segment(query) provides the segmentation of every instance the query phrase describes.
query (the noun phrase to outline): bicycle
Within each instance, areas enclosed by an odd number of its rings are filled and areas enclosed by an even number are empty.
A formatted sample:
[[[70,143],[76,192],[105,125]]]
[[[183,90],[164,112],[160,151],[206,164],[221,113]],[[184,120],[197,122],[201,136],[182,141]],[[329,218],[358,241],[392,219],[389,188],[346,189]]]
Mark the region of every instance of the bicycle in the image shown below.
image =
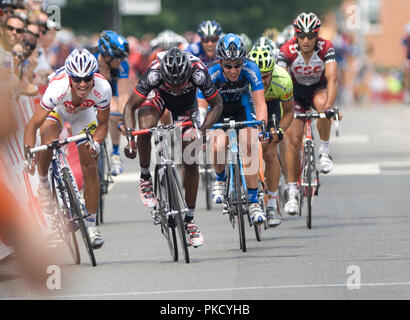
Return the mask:
[[[237,122],[235,120],[225,119],[223,123],[217,123],[213,125],[212,129],[227,129],[229,142],[228,143],[228,151],[226,163],[227,169],[227,174],[224,209],[223,210],[224,214],[229,214],[229,218],[233,228],[235,228],[235,220],[237,220],[238,226],[240,249],[244,252],[246,252],[246,243],[245,232],[244,215],[247,215],[250,226],[253,226],[249,213],[247,209],[248,203],[247,188],[242,163],[242,152],[239,151],[238,144],[238,135],[239,129],[249,126],[261,126],[264,133],[265,131],[265,125],[264,121],[256,121],[258,120]],[[258,237],[259,230],[255,226],[255,231]]]
[[[299,190],[299,216],[301,216],[304,199],[306,199],[307,209],[307,228],[311,230],[312,224],[312,206],[313,196],[318,196],[319,188],[320,186],[319,171],[316,166],[316,162],[314,146],[314,137],[312,131],[312,119],[322,119],[326,118],[326,113],[319,113],[311,111],[307,111],[306,113],[294,113],[294,119],[304,119],[304,129],[302,149],[302,160],[299,172],[298,186]],[[335,107],[333,117],[335,121],[336,136],[339,137],[339,112],[337,107]]]
[[[154,221],[154,225],[161,225],[161,232],[167,240],[171,255],[173,261],[178,261],[177,231],[179,236],[179,240],[186,264],[190,262],[187,237],[183,216],[188,210],[182,191],[181,185],[177,175],[176,168],[168,150],[169,146],[166,134],[169,130],[173,130],[178,127],[192,126],[192,121],[187,121],[168,125],[162,125],[148,129],[144,129],[136,131],[127,130],[127,137],[130,153],[132,153],[133,137],[142,134],[153,134],[159,160],[155,167],[154,182],[154,191],[157,201],[157,206],[150,212]]]
[[[58,209],[53,214],[54,227],[58,229],[61,236],[67,245],[76,265],[80,263],[80,254],[76,235],[76,231],[80,230],[83,240],[91,262],[92,266],[96,266],[96,261],[93,248],[89,237],[85,220],[89,215],[85,207],[84,202],[79,192],[74,178],[62,147],[72,142],[87,140],[93,145],[92,135],[88,132],[76,136],[67,138],[60,141],[57,139],[49,144],[25,149],[26,160],[30,165],[33,154],[47,150],[52,150],[53,152],[49,174],[55,207]]]

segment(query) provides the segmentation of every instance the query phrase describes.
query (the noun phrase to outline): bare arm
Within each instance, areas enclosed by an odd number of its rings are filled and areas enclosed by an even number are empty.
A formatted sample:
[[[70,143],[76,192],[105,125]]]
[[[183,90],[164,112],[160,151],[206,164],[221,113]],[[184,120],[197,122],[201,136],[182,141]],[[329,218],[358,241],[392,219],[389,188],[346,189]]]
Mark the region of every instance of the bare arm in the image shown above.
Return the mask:
[[[120,78],[122,79],[118,79],[118,87],[119,107],[119,111],[122,112],[123,112],[125,104],[127,103],[129,97],[130,83],[128,78]]]
[[[110,112],[110,108],[109,108],[105,110],[98,110],[97,113],[98,126],[94,134],[93,140],[98,142],[100,144],[103,142],[108,132],[108,128]]]
[[[133,93],[130,97],[125,105],[124,112],[124,124],[126,128],[135,128],[136,121],[135,116],[135,112],[140,105],[145,101],[145,98],[135,93]]]
[[[27,145],[31,147],[34,146],[36,139],[36,133],[37,131],[46,119],[49,113],[50,112],[39,105],[37,105],[34,114],[26,126],[24,132],[24,145]]]
[[[223,104],[222,99],[218,93],[216,96],[211,99],[207,101],[202,99],[198,99],[198,103],[200,107],[205,108],[207,108],[209,102],[210,106],[211,104],[211,109],[207,114],[201,128],[202,134],[205,134],[207,129],[209,129],[213,126],[220,116],[222,112],[223,108]]]
[[[337,62],[330,62],[326,64],[325,72],[325,76],[327,80],[328,84],[327,85],[327,100],[325,106],[326,110],[328,108],[333,108],[336,99],[338,83],[338,67]]]
[[[283,111],[283,115],[280,121],[279,126],[284,130],[282,131],[286,131],[291,124],[293,120],[294,112],[294,100],[293,98],[287,101],[283,101],[281,102]]]
[[[252,92],[252,96],[254,101],[256,114],[256,119],[261,121],[264,120],[266,124],[267,122],[267,105],[265,100],[264,91],[265,90],[257,90],[259,91],[254,91]]]

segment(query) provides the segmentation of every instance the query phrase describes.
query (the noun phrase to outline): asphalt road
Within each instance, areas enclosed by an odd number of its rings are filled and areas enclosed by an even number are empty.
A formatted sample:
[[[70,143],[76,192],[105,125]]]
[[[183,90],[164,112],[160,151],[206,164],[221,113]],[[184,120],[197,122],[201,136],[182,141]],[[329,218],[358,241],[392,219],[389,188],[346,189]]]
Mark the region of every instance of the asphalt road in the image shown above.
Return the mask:
[[[82,265],[73,265],[63,247],[58,248],[61,252],[61,288],[40,293],[25,284],[15,270],[12,259],[0,265],[0,299],[33,298],[78,299],[143,299],[174,300],[195,299],[238,300],[269,299],[410,299],[410,232],[410,204],[408,200],[410,167],[410,108],[402,105],[364,108],[345,108],[340,138],[332,137],[330,145],[336,167],[330,175],[321,175],[321,187],[319,197],[314,200],[313,227],[307,230],[305,217],[284,216],[282,224],[277,228],[264,231],[262,241],[257,243],[253,230],[247,226],[247,253],[240,252],[237,229],[233,230],[227,216],[223,216],[220,206],[206,212],[203,189],[199,192],[197,210],[195,219],[205,237],[205,244],[199,248],[190,248],[191,263],[173,262],[159,226],[154,226],[149,211],[143,208],[137,195],[136,172],[137,164],[127,160],[125,164],[126,171],[116,182],[106,199],[106,221],[100,228],[105,240],[104,247],[96,252],[98,267],[91,267],[86,253],[82,251]]]

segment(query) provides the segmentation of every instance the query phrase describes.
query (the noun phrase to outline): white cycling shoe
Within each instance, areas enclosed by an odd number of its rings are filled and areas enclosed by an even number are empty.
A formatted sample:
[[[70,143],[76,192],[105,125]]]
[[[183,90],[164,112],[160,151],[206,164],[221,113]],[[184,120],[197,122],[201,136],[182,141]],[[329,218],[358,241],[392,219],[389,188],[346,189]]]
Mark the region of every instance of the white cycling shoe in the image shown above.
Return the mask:
[[[288,214],[293,216],[294,215],[299,212],[299,204],[298,193],[289,193],[289,198],[285,205],[284,209]]]
[[[225,199],[224,194],[225,196],[225,188],[226,182],[224,181],[215,181],[212,192],[212,198],[215,203],[219,204],[223,203]]]
[[[93,248],[93,249],[97,249],[101,248],[104,243],[104,240],[99,231],[95,226],[89,226],[87,229],[88,234],[90,238],[91,244]]]
[[[319,160],[320,172],[326,174],[333,170],[333,163],[332,158],[329,154],[325,153],[323,153],[319,155]]]
[[[111,156],[111,175],[116,176],[120,175],[123,171],[123,161],[119,155],[113,154]]]
[[[49,186],[47,187],[41,187],[38,189],[39,201],[40,206],[42,210],[45,214],[51,215],[53,214],[55,209],[54,204],[53,198],[50,187]]]
[[[266,220],[266,216],[259,203],[251,203],[248,208],[251,218],[252,222],[256,224],[265,222]]]
[[[272,207],[268,207],[267,210],[267,222],[270,227],[275,227],[281,224],[282,221],[281,216],[278,211],[278,210]]]

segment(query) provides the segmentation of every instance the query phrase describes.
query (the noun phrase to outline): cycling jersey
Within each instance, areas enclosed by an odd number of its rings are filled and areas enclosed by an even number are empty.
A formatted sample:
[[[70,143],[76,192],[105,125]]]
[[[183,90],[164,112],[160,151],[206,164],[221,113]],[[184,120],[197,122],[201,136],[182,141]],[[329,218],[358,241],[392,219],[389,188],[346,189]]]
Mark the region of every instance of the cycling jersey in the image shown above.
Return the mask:
[[[265,92],[265,100],[268,101],[279,99],[282,101],[286,101],[290,100],[293,96],[293,84],[292,80],[290,76],[286,70],[279,66],[275,65],[275,66],[272,72],[272,79],[269,88]]]
[[[272,119],[272,115],[275,113],[277,125],[280,122],[283,112],[281,104],[281,101],[290,101],[293,97],[293,84],[292,80],[290,76],[286,70],[279,66],[275,65],[272,74],[272,78],[269,87],[265,92],[265,99],[267,103],[268,111],[268,130],[273,126]]]
[[[111,68],[110,71],[111,79],[109,80],[108,81],[112,89],[112,96],[114,96],[118,97],[118,79],[124,79],[122,78],[128,79],[129,77],[129,66],[128,59],[124,59],[121,63],[119,68],[115,69]],[[98,58],[100,54],[98,47],[90,48],[90,52],[94,55],[98,62]]]
[[[192,43],[184,50],[192,54],[197,57],[207,66],[211,64],[213,62],[217,60],[217,58],[216,57],[212,58],[209,58],[203,48],[200,41],[198,42]]]
[[[283,45],[280,50],[277,63],[278,65],[288,69],[294,82],[300,85],[307,86],[313,85],[325,80],[325,65],[330,62],[336,61],[335,51],[331,42],[323,39],[319,37],[313,54],[308,64],[307,65],[300,51],[296,36]]]
[[[159,71],[160,61],[167,52],[161,52],[157,54],[157,58],[152,62],[147,70],[142,76],[134,91],[138,95],[147,99],[140,106],[148,106],[157,110],[162,115],[166,107],[171,111],[174,121],[187,119],[190,115],[198,110],[196,95],[197,88],[200,88],[205,94],[207,100],[214,98],[218,93],[218,91],[213,83],[206,67],[198,58],[188,53],[191,64],[191,75],[183,85],[177,88],[170,87],[163,79]]]
[[[216,96],[218,92],[210,77],[208,72],[205,66],[200,59],[191,54],[188,54],[191,62],[191,69],[192,67],[191,75],[183,85],[177,88],[169,86],[163,79],[159,70],[160,62],[166,53],[165,51],[164,51],[157,54],[157,58],[151,63],[147,71],[142,76],[138,84],[134,90],[135,93],[145,98],[148,96],[151,90],[158,89],[161,95],[172,97],[184,95],[189,93],[195,96],[197,88],[200,88],[207,100],[208,100]]]
[[[68,75],[62,67],[54,75],[51,79],[47,88],[41,100],[41,106],[48,111],[52,111],[55,107],[60,106],[69,114],[75,114],[89,108],[94,107],[98,110],[105,110],[110,107],[112,94],[110,86],[107,80],[101,75],[97,73],[94,74],[94,85],[92,90],[79,106],[74,106],[72,99],[71,81]]]
[[[213,82],[216,86],[223,100],[223,110],[221,120],[223,116],[227,117],[230,116],[234,117],[236,121],[247,120],[254,120],[256,116],[251,92],[255,91],[264,90],[263,84],[260,71],[257,65],[253,62],[245,58],[238,80],[234,82],[228,81],[223,72],[222,66],[218,63],[216,63],[208,68]],[[245,108],[244,113],[240,114],[246,114],[246,118],[238,118],[235,116],[241,112],[239,109]],[[198,91],[198,98],[204,99],[203,91]]]

